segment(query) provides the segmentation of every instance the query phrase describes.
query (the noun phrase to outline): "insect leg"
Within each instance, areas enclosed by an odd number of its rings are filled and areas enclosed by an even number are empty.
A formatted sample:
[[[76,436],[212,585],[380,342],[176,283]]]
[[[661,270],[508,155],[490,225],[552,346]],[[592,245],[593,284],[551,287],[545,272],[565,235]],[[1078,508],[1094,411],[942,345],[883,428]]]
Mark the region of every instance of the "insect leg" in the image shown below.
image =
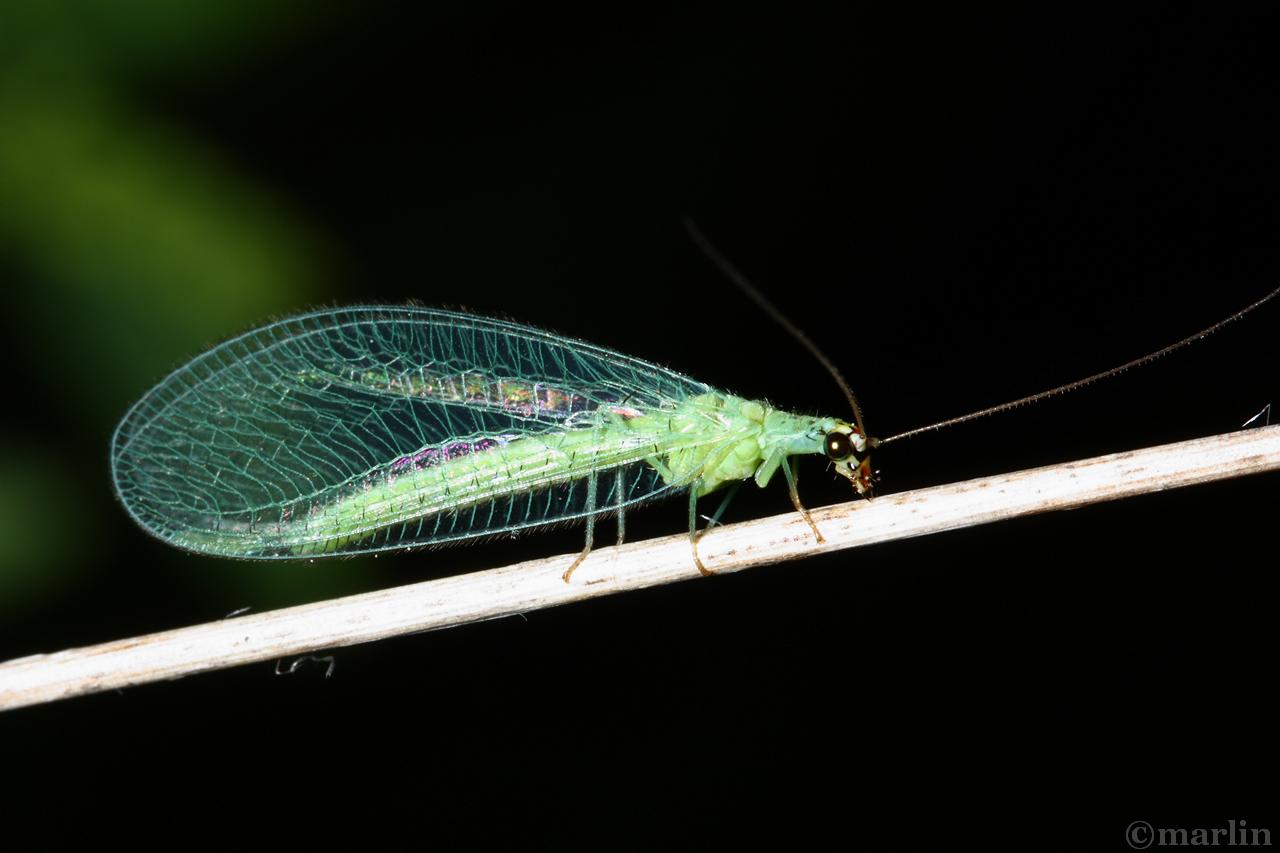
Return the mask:
[[[597,491],[597,476],[594,470],[588,475],[586,503],[586,533],[584,549],[562,575],[564,582],[569,583],[572,574],[587,557],[592,550]]]
[[[689,518],[690,540],[695,563],[700,573],[704,576],[709,576],[715,573],[706,568],[699,556],[697,545],[700,534],[697,524],[697,499],[703,480],[699,478],[693,482],[690,489],[689,512]]]
[[[617,528],[617,546],[625,543],[625,473],[621,467],[615,470],[615,481]]]
[[[701,574],[707,577],[715,573],[711,570],[707,569],[700,559],[697,547],[698,540],[704,531],[698,531],[696,503],[705,479],[699,475],[691,485],[689,511],[690,537],[695,563]],[[708,461],[701,467],[703,472],[716,470],[736,445],[738,437],[734,436],[712,451],[708,456]],[[731,493],[716,511],[715,518],[717,519],[727,505]]]
[[[799,498],[797,486],[798,475],[796,469],[797,461],[796,457],[790,457],[782,468],[787,481],[791,500],[795,508],[803,517],[813,531],[817,544],[823,544],[825,540],[808,510],[804,507]]]
[[[733,498],[736,496],[737,492],[741,485],[741,481],[733,483],[727,490],[724,497],[713,514],[708,520],[708,530],[716,525]]]
[[[644,462],[654,468],[663,479],[665,481],[669,483],[675,478],[669,467],[662,462],[658,455],[650,456],[644,458]]]

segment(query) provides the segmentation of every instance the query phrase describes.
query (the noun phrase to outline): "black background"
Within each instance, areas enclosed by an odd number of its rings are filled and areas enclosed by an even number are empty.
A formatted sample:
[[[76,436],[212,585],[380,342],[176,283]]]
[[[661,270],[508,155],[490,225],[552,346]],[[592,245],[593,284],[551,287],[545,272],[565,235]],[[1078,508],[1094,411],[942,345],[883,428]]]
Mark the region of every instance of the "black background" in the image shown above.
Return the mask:
[[[234,68],[214,86],[154,85],[138,95],[155,111],[204,135],[334,236],[334,302],[424,301],[514,317],[668,365],[719,386],[792,409],[844,413],[830,378],[700,257],[679,225],[688,214],[845,369],[874,434],[886,435],[1077,378],[1164,345],[1244,306],[1278,283],[1275,34],[1270,21],[1209,16],[1021,15],[825,6],[761,9],[641,5],[605,14],[518,4],[429,13],[378,3]],[[8,776],[73,823],[156,826],[252,843],[249,815],[296,839],[349,821],[366,841],[426,848],[495,844],[604,849],[718,845],[779,835],[791,847],[826,842],[888,850],[959,841],[998,847],[1123,847],[1126,825],[1222,826],[1232,818],[1280,832],[1275,805],[1275,474],[855,551],[338,652],[333,679],[316,667],[278,678],[266,664],[19,711],[0,718]],[[889,447],[875,459],[886,493],[1232,430],[1277,396],[1274,306],[1221,334],[1145,369],[1059,400]],[[219,567],[147,539],[122,513],[99,558],[104,578],[52,611],[35,612],[4,645],[11,657],[194,624],[255,601],[205,601],[180,579]],[[580,532],[380,559],[369,589],[576,550]],[[634,538],[680,531],[683,505],[662,503],[628,519]],[[813,506],[849,495],[814,460],[801,469],[801,491]],[[737,500],[730,521],[788,509],[781,485]],[[295,601],[312,600],[302,572],[292,572]]]

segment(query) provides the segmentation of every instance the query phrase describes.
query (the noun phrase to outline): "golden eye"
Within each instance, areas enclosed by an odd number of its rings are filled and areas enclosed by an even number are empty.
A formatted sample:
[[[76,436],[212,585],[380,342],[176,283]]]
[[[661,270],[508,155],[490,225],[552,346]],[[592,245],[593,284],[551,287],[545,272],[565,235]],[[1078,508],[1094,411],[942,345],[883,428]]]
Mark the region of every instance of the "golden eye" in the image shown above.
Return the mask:
[[[852,453],[852,446],[848,435],[840,432],[832,432],[827,435],[825,439],[825,450],[828,457],[834,460],[840,460],[849,457]]]

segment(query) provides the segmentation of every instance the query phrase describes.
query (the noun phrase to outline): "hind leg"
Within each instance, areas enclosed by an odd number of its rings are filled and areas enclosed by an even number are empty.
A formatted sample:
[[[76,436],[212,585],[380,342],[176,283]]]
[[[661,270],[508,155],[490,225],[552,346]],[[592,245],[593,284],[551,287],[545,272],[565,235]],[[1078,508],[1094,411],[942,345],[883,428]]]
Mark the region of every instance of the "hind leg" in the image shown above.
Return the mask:
[[[595,514],[597,493],[597,478],[594,471],[588,476],[586,506],[586,531],[584,548],[562,575],[563,582],[569,583],[573,573],[585,560],[590,553],[593,546]]]

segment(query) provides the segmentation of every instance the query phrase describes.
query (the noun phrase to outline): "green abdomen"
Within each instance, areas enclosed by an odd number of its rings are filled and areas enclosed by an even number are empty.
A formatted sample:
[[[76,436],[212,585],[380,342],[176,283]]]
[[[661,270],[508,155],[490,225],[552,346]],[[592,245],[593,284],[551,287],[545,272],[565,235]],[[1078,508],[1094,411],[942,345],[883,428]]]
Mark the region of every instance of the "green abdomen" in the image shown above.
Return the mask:
[[[344,487],[338,496],[295,503],[263,523],[184,533],[181,544],[193,549],[246,556],[317,556],[349,550],[353,545],[393,544],[398,540],[442,542],[472,536],[477,527],[498,533],[615,509],[692,483],[709,453],[723,442],[729,425],[722,416],[724,396],[694,397],[664,412],[592,413],[592,424],[534,436],[498,435],[464,439],[397,458]],[[597,482],[595,506],[589,506],[586,484],[594,472]]]

